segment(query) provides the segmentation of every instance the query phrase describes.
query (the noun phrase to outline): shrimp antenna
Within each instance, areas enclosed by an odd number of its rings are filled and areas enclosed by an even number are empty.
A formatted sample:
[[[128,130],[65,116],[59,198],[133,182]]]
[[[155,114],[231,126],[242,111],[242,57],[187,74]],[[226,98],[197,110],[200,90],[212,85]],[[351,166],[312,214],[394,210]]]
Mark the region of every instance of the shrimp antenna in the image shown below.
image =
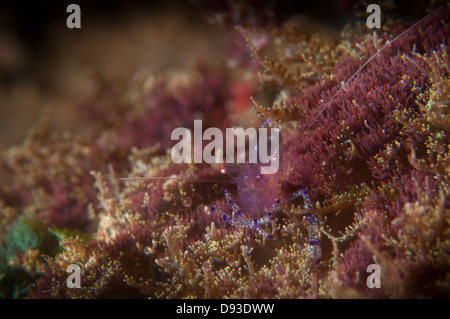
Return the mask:
[[[154,176],[150,177],[129,177],[119,178],[116,180],[125,181],[148,180],[176,180],[181,181],[198,182],[213,183],[217,183],[232,184],[232,182],[220,180],[205,180],[197,179],[193,180],[188,178],[173,177],[167,176],[169,177],[157,176]]]
[[[318,118],[327,108],[331,104],[335,98],[341,91],[345,89],[345,86],[351,82],[356,75],[360,72],[374,59],[389,46],[411,30],[444,8],[444,5],[429,14],[405,30],[398,35],[392,40],[388,40],[386,44],[379,50],[368,59],[346,82],[344,82],[340,88],[322,108],[319,113],[315,116],[309,125],[306,130],[307,132],[311,128]]]

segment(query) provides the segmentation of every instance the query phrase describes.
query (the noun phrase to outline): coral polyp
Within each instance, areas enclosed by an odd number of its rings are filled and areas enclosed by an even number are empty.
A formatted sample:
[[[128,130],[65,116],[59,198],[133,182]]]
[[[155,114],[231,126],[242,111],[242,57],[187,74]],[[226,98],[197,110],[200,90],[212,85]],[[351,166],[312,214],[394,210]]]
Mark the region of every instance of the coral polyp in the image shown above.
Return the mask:
[[[285,3],[279,7],[270,1],[217,4],[205,0],[203,8],[180,3],[181,8],[155,7],[148,10],[117,10],[124,21],[118,29],[103,19],[87,18],[80,33],[65,29],[50,34],[36,57],[31,58],[19,44],[26,40],[13,33],[0,46],[17,53],[17,59],[9,60],[0,55],[0,99],[22,111],[22,124],[13,129],[0,110],[0,297],[5,298],[448,298],[450,294],[450,160],[450,8],[446,1],[432,1],[409,11],[394,1],[382,6],[382,27],[374,31],[365,24],[366,7],[353,1],[334,7],[336,14],[345,13],[333,27]],[[261,163],[173,163],[171,133],[180,126],[192,131],[196,120],[202,120],[202,129],[217,128],[223,132],[228,128],[279,128],[279,147],[267,154],[280,168],[272,174],[262,174]],[[379,271],[376,285],[367,284],[371,269]],[[67,283],[78,275],[79,288]],[[193,154],[203,154],[204,148],[193,146]],[[72,45],[60,46],[62,36]],[[20,127],[26,127],[21,136],[15,135]],[[39,121],[33,122],[35,114],[40,114]],[[226,154],[214,153],[217,160]]]

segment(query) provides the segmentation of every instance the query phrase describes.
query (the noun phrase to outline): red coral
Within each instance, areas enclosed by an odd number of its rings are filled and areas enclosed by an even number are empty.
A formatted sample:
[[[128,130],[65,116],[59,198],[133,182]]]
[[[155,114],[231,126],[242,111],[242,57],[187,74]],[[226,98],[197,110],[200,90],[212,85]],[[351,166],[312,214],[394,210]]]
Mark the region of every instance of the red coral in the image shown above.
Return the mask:
[[[288,138],[294,145],[287,155],[295,168],[289,178],[291,184],[317,189],[325,196],[329,196],[333,191],[345,189],[352,183],[369,182],[371,177],[360,173],[369,171],[370,167],[364,163],[387,144],[395,139],[401,127],[392,117],[392,113],[397,107],[408,108],[418,108],[415,104],[416,94],[411,90],[417,86],[425,90],[429,87],[427,77],[409,63],[404,61],[402,56],[411,52],[414,43],[418,52],[430,52],[444,42],[449,31],[448,26],[440,27],[440,20],[448,13],[444,10],[402,37],[381,53],[353,78],[351,82],[346,84],[344,89],[337,94],[332,101],[326,104],[326,109],[322,112],[321,107],[310,108],[315,105],[324,105],[319,100],[329,101],[337,89],[328,89],[332,84],[349,79],[355,70],[356,61],[346,62],[344,68],[339,64],[335,69],[336,77],[317,84],[305,92],[301,99],[303,107],[309,118],[296,135]],[[337,168],[343,166],[344,174],[335,173]],[[306,133],[303,131],[313,123],[313,130]],[[368,48],[368,54],[374,53],[373,49]],[[290,103],[300,103],[297,98]]]

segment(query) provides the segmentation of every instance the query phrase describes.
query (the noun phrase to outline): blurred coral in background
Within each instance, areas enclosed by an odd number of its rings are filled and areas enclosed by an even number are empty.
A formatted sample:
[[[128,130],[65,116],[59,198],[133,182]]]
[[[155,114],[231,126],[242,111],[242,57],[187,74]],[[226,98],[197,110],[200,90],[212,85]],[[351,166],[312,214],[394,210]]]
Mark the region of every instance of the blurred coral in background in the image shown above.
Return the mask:
[[[20,5],[2,4],[0,12],[0,298],[448,298],[450,294],[450,110],[450,8],[445,1],[424,1],[412,7],[393,0],[382,6],[382,28],[374,31],[365,25],[367,4],[356,1],[318,1],[309,6],[283,1],[200,1],[145,5],[132,2],[111,2],[107,7],[81,2],[82,29],[66,28],[66,4],[34,6],[35,16],[24,13]],[[230,226],[207,208],[225,203],[221,189],[237,194],[247,167],[241,165],[240,176],[221,175],[220,164],[174,164],[170,155],[172,131],[179,126],[193,129],[194,119],[201,119],[204,127],[260,127],[264,122],[281,128],[281,167],[266,189],[253,182],[252,193],[239,201],[266,202],[270,196],[284,198],[297,189],[307,189],[314,207],[307,210],[299,198],[278,209],[269,228],[275,239],[265,238],[250,230]],[[306,215],[311,212],[320,218],[322,258],[316,265],[309,259]],[[367,286],[368,265],[377,264],[381,270],[381,289]],[[68,288],[68,265],[81,265],[80,288]],[[379,52],[392,39],[434,10],[433,14]],[[372,56],[370,63],[358,70]]]

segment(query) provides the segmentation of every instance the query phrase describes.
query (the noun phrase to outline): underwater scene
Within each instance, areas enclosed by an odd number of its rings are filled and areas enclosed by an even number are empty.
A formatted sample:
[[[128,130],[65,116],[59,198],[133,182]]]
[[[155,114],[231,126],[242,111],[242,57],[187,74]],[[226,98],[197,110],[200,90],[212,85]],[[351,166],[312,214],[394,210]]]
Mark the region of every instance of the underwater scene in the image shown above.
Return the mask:
[[[23,3],[9,2],[0,3],[0,299],[130,299],[357,299],[450,298],[450,2],[437,0],[405,1],[318,0],[314,1],[259,0],[225,1],[204,0],[182,1],[116,1],[98,3],[88,1]]]

